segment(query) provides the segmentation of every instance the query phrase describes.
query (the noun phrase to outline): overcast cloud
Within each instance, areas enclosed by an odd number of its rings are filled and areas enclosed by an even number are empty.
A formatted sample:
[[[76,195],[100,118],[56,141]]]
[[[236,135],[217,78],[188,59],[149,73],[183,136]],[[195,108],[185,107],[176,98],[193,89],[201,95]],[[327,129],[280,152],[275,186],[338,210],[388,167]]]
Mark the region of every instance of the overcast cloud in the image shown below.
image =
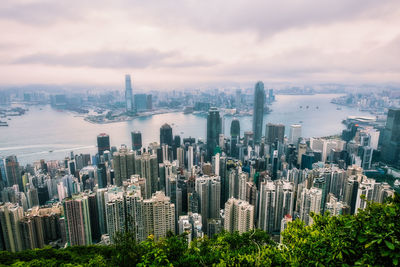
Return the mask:
[[[6,85],[45,84],[83,84],[123,86],[125,73],[133,75],[134,86],[145,88],[183,88],[202,84],[216,85],[222,82],[247,85],[261,79],[266,83],[295,83],[300,84],[321,83],[374,84],[400,83],[400,2],[396,0],[336,0],[284,0],[280,1],[264,0],[201,1],[189,0],[160,1],[102,0],[71,0],[67,1],[41,0],[1,0],[0,5],[0,84]]]

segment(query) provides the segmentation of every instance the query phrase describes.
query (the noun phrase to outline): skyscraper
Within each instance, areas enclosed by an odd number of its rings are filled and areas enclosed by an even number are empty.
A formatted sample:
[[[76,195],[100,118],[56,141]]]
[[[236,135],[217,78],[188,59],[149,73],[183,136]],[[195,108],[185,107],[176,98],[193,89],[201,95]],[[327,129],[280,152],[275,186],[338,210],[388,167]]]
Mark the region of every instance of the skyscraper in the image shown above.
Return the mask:
[[[138,150],[142,148],[142,136],[140,131],[133,131],[135,132],[131,132],[132,149],[134,150]]]
[[[201,215],[197,213],[192,213],[190,211],[188,215],[179,216],[178,225],[178,233],[180,234],[187,233],[188,235],[188,243],[189,243],[195,238],[199,238],[203,237],[202,225],[201,221],[202,223]]]
[[[236,231],[240,233],[248,232],[254,228],[254,206],[243,200],[236,199],[231,197],[225,204],[225,210],[224,229],[229,232],[232,233]]]
[[[110,151],[110,140],[109,135],[105,134],[106,133],[102,133],[97,136],[97,143],[98,151],[99,155],[103,155],[104,151],[106,151],[106,150]]]
[[[217,146],[219,142],[219,136],[221,132],[222,127],[221,129],[222,121],[219,112],[217,108],[210,108],[207,119],[207,160],[210,161],[212,156],[214,155],[214,151]]]
[[[231,135],[231,143],[230,152],[233,157],[237,157],[238,155],[237,149],[236,145],[239,144],[240,140],[240,123],[238,119],[234,118],[231,123],[230,133]]]
[[[304,221],[306,225],[309,225],[313,223],[313,221],[310,215],[310,212],[319,213],[320,213],[321,209],[322,193],[323,195],[322,189],[313,187],[310,189],[304,188],[301,194],[300,216],[300,219]]]
[[[23,217],[23,209],[17,204],[10,203],[6,203],[0,206],[0,221],[2,233],[4,240],[4,245],[6,250],[11,252],[22,251],[23,249],[23,242],[21,234],[20,224],[19,222]]]
[[[166,144],[167,145],[171,147],[172,147],[173,143],[173,139],[172,130],[171,126],[169,124],[165,123],[165,124],[161,126],[160,131],[160,145]]]
[[[207,176],[205,175],[201,177],[197,177],[195,183],[195,188],[196,192],[199,196],[199,210],[202,217],[203,230],[206,232],[207,224],[208,219],[219,219],[220,203],[220,195],[221,185],[219,176]]]
[[[158,165],[157,156],[155,155],[151,155],[148,153],[143,153],[143,154],[137,157],[138,164],[140,165],[140,171],[138,174],[146,179],[146,195],[142,197],[144,198],[150,198],[154,192],[155,193],[158,189]]]
[[[278,141],[281,143],[283,143],[284,139],[285,127],[283,124],[278,124],[268,123],[266,126],[265,140],[267,144],[271,144],[277,141]]]
[[[285,215],[293,215],[294,199],[295,194],[294,193],[293,187],[293,183],[287,181],[281,180],[277,180],[275,181],[274,181],[276,188],[276,200],[275,202],[276,206],[274,226],[274,232],[276,232],[280,231],[281,227],[281,222]]]
[[[64,200],[64,210],[65,214],[66,226],[67,238],[69,245],[91,245],[92,243],[91,229],[89,207],[88,197],[84,195],[80,194],[81,195],[75,195],[68,199]]]
[[[143,200],[143,205],[144,229],[144,233],[146,237],[153,233],[154,239],[157,240],[160,238],[165,237],[168,232],[171,231],[175,234],[175,206],[170,202],[170,198],[165,196],[165,195],[162,191],[158,191],[154,193],[150,199]]]
[[[192,172],[194,156],[193,150],[193,146],[188,146],[187,157],[188,165],[187,163],[188,169],[189,170],[187,171]]]
[[[253,124],[254,142],[258,144],[261,140],[263,123],[264,105],[265,95],[264,86],[263,82],[259,81],[260,82],[257,82],[255,86],[254,97],[253,120]]]
[[[381,143],[381,157],[382,161],[395,165],[396,167],[400,168],[400,109],[389,109],[387,117],[386,125],[384,130]]]
[[[3,157],[0,157],[0,177],[1,179],[0,183],[1,183],[0,185],[4,187],[7,186],[7,179],[6,172],[5,161]]]
[[[125,209],[124,193],[116,188],[114,190],[110,190],[107,194],[107,203],[105,203],[105,209],[107,230],[112,242],[117,232],[124,232],[126,223]]]
[[[134,95],[134,99],[135,107],[137,112],[142,112],[147,110],[147,95],[145,94],[136,94]]]
[[[289,136],[288,140],[289,144],[292,144],[297,145],[298,141],[301,136],[301,134],[302,126],[299,124],[294,124],[290,126]]]
[[[125,94],[126,108],[126,112],[131,115],[135,113],[134,110],[133,100],[132,91],[131,79],[130,75],[127,74],[125,77]]]
[[[14,154],[10,156],[6,157],[5,162],[6,171],[7,175],[7,182],[9,187],[11,187],[16,184],[19,185],[19,189],[23,191],[22,178],[20,168],[17,158]]]
[[[273,181],[267,181],[261,183],[260,188],[259,203],[258,207],[259,211],[258,218],[258,228],[259,228],[269,233],[272,233],[274,229],[275,212],[276,202],[276,187]]]

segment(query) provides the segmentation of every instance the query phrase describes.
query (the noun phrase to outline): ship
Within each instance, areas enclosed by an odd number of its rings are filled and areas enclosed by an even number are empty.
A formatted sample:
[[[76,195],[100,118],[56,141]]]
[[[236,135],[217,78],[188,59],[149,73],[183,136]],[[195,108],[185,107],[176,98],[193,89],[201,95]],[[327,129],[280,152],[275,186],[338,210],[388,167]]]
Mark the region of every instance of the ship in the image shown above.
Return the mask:
[[[194,108],[189,106],[188,106],[184,108],[183,113],[185,114],[189,114],[194,112]]]

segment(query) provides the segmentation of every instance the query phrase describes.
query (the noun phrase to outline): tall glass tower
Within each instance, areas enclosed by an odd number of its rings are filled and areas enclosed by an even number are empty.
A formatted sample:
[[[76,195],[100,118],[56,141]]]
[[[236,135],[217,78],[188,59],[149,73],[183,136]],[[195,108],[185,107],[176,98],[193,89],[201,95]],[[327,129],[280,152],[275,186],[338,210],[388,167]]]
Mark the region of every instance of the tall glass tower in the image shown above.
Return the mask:
[[[212,156],[214,155],[214,151],[217,146],[219,142],[219,136],[221,132],[221,127],[222,121],[219,112],[217,108],[210,108],[209,113],[207,119],[207,160],[211,160]]]
[[[240,123],[238,119],[234,118],[231,123],[230,133],[231,135],[231,148],[230,150],[231,156],[237,157],[238,155],[237,149],[236,145],[239,144],[240,138]]]
[[[108,150],[109,152],[110,150],[110,140],[109,135],[105,134],[106,133],[102,133],[97,136],[97,140],[98,152],[99,155],[103,155],[104,151]]]
[[[160,145],[166,144],[171,147],[172,147],[173,142],[173,138],[172,129],[170,125],[166,123],[160,128]]]
[[[256,143],[260,143],[262,134],[263,121],[264,105],[265,95],[264,86],[263,82],[259,81],[260,82],[257,82],[255,86],[254,97],[253,121],[253,125],[254,141]]]
[[[133,100],[132,93],[131,79],[130,75],[127,74],[125,77],[125,94],[126,108],[126,112],[129,114],[133,114],[134,112]]]

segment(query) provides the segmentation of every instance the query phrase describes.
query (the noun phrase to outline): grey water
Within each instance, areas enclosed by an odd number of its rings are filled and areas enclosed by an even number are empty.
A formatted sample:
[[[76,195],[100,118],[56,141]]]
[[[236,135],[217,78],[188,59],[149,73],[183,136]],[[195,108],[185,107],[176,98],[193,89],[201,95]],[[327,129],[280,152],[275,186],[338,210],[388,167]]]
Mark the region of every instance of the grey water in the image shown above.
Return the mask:
[[[119,146],[123,144],[131,146],[130,131],[142,131],[143,146],[155,141],[159,141],[159,129],[165,122],[172,126],[174,135],[179,135],[183,137],[192,137],[206,139],[206,116],[178,113],[169,113],[137,118],[131,121],[102,124],[95,124],[85,121],[83,117],[67,111],[58,111],[48,106],[32,106],[24,116],[14,117],[9,122],[9,127],[0,127],[0,157],[11,155],[16,155],[21,164],[31,163],[41,159],[50,160],[54,159],[61,160],[73,150],[75,154],[84,153],[95,154],[97,150],[96,145],[96,138],[99,133],[106,133],[110,135],[111,146]],[[286,127],[286,135],[290,125],[301,121],[303,137],[321,137],[340,133],[345,128],[341,121],[351,115],[369,115],[369,113],[360,111],[354,108],[347,107],[337,110],[337,106],[329,102],[331,99],[338,96],[333,94],[318,94],[314,95],[276,95],[276,101],[270,106],[273,112],[264,115],[264,123],[283,123]],[[241,133],[252,129],[252,117],[248,116],[238,117],[240,121]],[[229,135],[230,125],[233,117],[224,117],[224,127],[225,135]]]

